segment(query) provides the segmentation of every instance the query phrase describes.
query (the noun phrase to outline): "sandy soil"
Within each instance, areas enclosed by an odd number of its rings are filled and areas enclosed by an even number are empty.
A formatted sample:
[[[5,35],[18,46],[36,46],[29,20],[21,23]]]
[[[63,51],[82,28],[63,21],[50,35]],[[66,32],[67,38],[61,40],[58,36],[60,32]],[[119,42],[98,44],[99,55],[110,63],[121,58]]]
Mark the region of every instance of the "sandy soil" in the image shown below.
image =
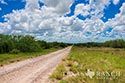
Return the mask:
[[[0,83],[50,83],[49,80],[49,76],[60,62],[62,61],[62,58],[66,56],[70,52],[71,48],[72,47],[68,47],[66,48],[65,48],[61,50],[45,55],[30,59],[28,59],[23,61],[17,62],[7,65],[6,65],[2,67],[0,67]]]

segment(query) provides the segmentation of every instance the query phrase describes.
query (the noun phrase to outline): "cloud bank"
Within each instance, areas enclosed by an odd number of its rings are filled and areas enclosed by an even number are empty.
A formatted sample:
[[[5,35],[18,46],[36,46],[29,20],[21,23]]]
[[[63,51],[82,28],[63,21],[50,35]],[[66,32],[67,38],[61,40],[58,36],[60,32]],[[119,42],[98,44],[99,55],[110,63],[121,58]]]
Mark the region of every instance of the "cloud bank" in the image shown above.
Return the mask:
[[[90,0],[89,3],[90,4],[80,4],[76,5],[74,13],[75,14],[69,17],[65,15],[67,14],[71,11],[70,8],[73,3],[73,0],[26,0],[26,4],[24,9],[18,10],[12,10],[14,11],[10,14],[4,15],[5,21],[7,22],[1,23],[0,24],[0,33],[3,34],[31,35],[35,36],[38,40],[39,39],[47,41],[57,41],[62,42],[79,43],[84,42],[97,41],[101,42],[106,40],[120,38],[124,38],[125,40],[125,20],[125,3],[123,3],[121,8],[120,9],[120,13],[119,13],[114,16],[116,17],[108,20],[110,21],[104,22],[100,19],[104,16],[104,9],[108,6],[110,5],[111,1],[109,0],[96,0],[96,3],[94,0]],[[90,17],[83,20],[77,18],[78,15],[81,15],[85,17]],[[113,0],[114,5],[115,4],[118,4],[119,0]],[[45,4],[41,7],[40,7],[39,3],[41,2]]]

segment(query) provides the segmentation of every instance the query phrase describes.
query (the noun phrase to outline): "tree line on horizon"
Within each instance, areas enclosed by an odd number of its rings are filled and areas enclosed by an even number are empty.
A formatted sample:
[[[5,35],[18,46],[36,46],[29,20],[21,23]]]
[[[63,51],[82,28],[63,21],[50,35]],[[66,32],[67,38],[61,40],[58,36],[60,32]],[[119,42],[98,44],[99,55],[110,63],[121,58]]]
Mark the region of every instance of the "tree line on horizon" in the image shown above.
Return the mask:
[[[94,42],[80,43],[74,44],[75,46],[88,47],[105,47],[118,48],[125,48],[125,40],[121,39],[116,39],[114,40],[110,40],[103,42]]]
[[[59,42],[48,42],[41,40],[36,40],[35,37],[27,35],[23,36],[21,35],[17,36],[13,35],[8,35],[0,34],[0,53],[12,53],[27,52],[35,52],[42,51],[44,49],[57,48],[61,48],[59,47],[63,48],[68,46],[71,45],[79,46],[84,47],[105,47],[120,48],[125,48],[125,40],[121,39],[111,40],[104,42],[94,42],[80,43],[74,44]]]
[[[43,49],[58,48],[63,48],[68,46],[68,45],[67,43],[57,42],[48,42],[40,40],[36,40],[35,37],[27,35],[23,36],[21,35],[17,36],[13,35],[8,35],[0,34],[0,53],[12,53],[27,52],[35,52],[42,51]]]

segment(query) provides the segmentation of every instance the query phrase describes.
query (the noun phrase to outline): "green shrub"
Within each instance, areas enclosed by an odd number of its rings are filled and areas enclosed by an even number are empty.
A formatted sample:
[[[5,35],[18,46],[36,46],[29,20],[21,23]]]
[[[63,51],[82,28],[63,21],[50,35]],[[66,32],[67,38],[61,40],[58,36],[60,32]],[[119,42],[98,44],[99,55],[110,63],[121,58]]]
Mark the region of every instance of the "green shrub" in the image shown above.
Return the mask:
[[[48,42],[40,40],[38,40],[34,37],[29,35],[8,35],[0,34],[0,53],[8,53],[12,51],[13,54],[13,49],[17,49],[21,51],[19,52],[38,52],[44,49],[56,48],[65,47],[69,44],[58,42]]]

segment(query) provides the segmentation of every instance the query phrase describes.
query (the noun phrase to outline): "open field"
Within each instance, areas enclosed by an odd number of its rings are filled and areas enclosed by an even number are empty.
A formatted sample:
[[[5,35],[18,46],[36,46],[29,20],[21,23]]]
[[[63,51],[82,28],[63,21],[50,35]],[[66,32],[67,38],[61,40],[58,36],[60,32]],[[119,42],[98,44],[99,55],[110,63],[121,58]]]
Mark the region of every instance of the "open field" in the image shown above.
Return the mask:
[[[69,56],[64,59],[63,58],[63,63],[62,63],[58,66],[54,72],[50,77],[54,83],[88,83],[124,83],[125,81],[125,49],[103,48],[88,48],[76,47],[74,46],[71,51],[69,55]]]
[[[17,61],[17,62],[25,59],[30,58],[36,57],[42,55],[47,54],[51,52],[53,52],[59,49],[62,49],[60,48],[53,48],[49,49],[45,49],[40,52],[30,52],[24,53],[12,54],[8,53],[2,54],[0,54],[0,66],[4,66],[2,65],[12,63]]]

